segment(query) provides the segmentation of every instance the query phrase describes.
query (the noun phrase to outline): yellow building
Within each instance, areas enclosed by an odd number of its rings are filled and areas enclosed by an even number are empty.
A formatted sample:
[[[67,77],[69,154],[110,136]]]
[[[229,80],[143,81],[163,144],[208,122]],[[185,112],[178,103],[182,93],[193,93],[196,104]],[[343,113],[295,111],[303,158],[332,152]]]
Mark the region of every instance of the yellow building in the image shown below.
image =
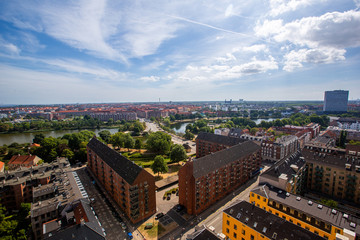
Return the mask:
[[[272,240],[276,239],[278,240],[282,239],[299,240],[319,240],[324,238],[289,222],[249,203],[244,201],[243,201],[224,210],[223,215],[222,230],[228,239],[235,240],[262,240],[267,239]]]
[[[360,219],[350,215],[322,205],[312,201],[266,185],[262,185],[254,189],[250,193],[250,202],[266,211],[314,233],[328,239],[334,240],[338,238],[351,240],[354,239],[359,239],[360,233]]]

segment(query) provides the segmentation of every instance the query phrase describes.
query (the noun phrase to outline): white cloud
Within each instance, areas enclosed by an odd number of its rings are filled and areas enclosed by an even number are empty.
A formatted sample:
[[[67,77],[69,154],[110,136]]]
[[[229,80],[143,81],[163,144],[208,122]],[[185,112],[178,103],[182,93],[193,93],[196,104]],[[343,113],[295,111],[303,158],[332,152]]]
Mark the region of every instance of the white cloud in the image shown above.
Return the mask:
[[[354,2],[358,10],[360,7],[360,0],[354,0]]]
[[[156,82],[160,81],[160,77],[156,76],[144,76],[146,77],[142,77],[139,79],[145,82]]]
[[[262,37],[268,37],[280,33],[282,28],[283,28],[283,20],[280,19],[276,20],[268,20],[266,19],[262,24],[258,23],[255,27],[254,30],[256,35]]]
[[[285,61],[285,65],[284,65],[283,69],[290,72],[297,68],[303,67],[302,63],[311,63],[320,64],[318,63],[326,64],[341,60],[345,60],[344,56],[346,52],[345,50],[342,50],[330,48],[325,48],[323,49],[301,49],[298,51],[294,51],[294,50],[289,53],[284,57]]]
[[[228,62],[235,61],[236,61],[236,57],[232,54],[231,53],[227,53],[226,56],[227,57],[220,57],[216,58],[216,61],[223,64]]]
[[[301,7],[305,7],[311,5],[320,3],[319,2],[319,0],[270,0],[270,7],[271,9],[269,14],[272,16],[277,16],[284,13],[291,11],[295,11],[299,8]]]
[[[225,13],[225,17],[229,17],[233,15],[234,14],[233,11],[233,5],[231,4],[226,8]]]
[[[247,47],[243,47],[242,50],[244,51],[257,53],[263,51],[267,52],[268,50],[267,46],[263,44],[255,44],[257,45],[252,45]]]
[[[343,13],[337,12],[327,13],[318,17],[307,17],[283,25],[281,20],[270,21],[266,20],[261,26],[258,25],[255,29],[257,35],[266,37],[271,36],[278,42],[283,42],[287,41],[302,46],[307,46],[311,48],[325,47],[340,48],[356,47],[360,46],[360,12],[351,10]]]

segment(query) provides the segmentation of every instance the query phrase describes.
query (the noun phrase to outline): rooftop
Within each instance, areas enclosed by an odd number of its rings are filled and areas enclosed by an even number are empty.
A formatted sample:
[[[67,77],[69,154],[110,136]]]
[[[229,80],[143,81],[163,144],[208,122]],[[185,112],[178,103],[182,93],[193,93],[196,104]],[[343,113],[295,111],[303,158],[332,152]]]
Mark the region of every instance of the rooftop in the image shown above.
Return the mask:
[[[325,239],[311,232],[287,221],[249,203],[244,201],[243,201],[223,210],[226,214],[237,220],[270,239],[281,239],[304,240],[310,240]]]
[[[210,133],[202,132],[200,132],[197,137],[196,139],[202,140],[215,143],[222,144],[228,146],[233,146],[240,143],[247,141],[243,139],[226,136],[218,135]]]
[[[107,164],[125,180],[128,184],[132,185],[135,180],[142,170],[142,168],[131,161],[106,145],[94,137],[90,141],[87,146],[93,151]]]
[[[71,171],[66,173],[59,173],[53,183],[48,185],[40,186],[35,189],[34,195],[38,195],[42,193],[42,190],[46,189],[45,192],[51,190],[52,186],[55,186],[57,190],[55,196],[48,199],[36,202],[31,205],[31,216],[34,217],[56,210],[77,199],[84,198],[78,186]],[[49,188],[44,188],[44,186],[49,186]]]
[[[201,228],[194,232],[194,233],[187,235],[186,239],[197,240],[218,240],[222,239],[220,238],[216,235],[204,225],[205,226]]]
[[[276,188],[267,186],[268,185],[262,185],[252,190],[252,192],[284,205],[303,213],[308,216],[313,217],[322,221],[338,227],[343,229],[345,228],[355,232],[357,235],[360,234],[360,219],[347,213],[347,218],[344,217],[344,213],[336,209],[336,212],[332,211],[333,209],[321,204],[314,202],[302,197],[282,191]],[[351,226],[351,222],[355,224],[355,227]]]
[[[241,143],[224,150],[218,151],[197,159],[193,159],[193,174],[196,179],[218,169],[228,164],[238,160],[256,152],[262,148],[253,142],[249,141],[244,141],[246,142]]]
[[[332,167],[342,168],[344,169],[346,168],[346,164],[350,164],[351,165],[348,170],[353,170],[355,165],[356,166],[360,166],[360,160],[356,157],[345,156],[346,151],[341,149],[342,150],[331,148],[323,148],[314,146],[310,146],[308,145],[302,150],[302,154],[305,159],[306,162],[314,163],[319,164],[323,164]]]
[[[32,164],[35,159],[38,156],[32,155],[13,155],[10,160],[9,159],[8,165],[20,165],[24,164],[29,165],[27,164]]]
[[[3,173],[0,173],[0,188],[5,186],[22,184],[23,182],[50,177],[58,172],[63,173],[71,170],[70,164],[66,158],[59,158],[54,161],[50,163],[45,163],[41,165],[23,169],[22,168],[12,171],[7,171]]]
[[[291,179],[293,175],[297,174],[299,169],[301,169],[303,165],[304,167],[305,161],[301,154],[299,150],[288,157],[277,162],[266,171],[261,174],[262,177],[268,177],[273,178],[277,180],[280,175],[285,174],[289,180]]]

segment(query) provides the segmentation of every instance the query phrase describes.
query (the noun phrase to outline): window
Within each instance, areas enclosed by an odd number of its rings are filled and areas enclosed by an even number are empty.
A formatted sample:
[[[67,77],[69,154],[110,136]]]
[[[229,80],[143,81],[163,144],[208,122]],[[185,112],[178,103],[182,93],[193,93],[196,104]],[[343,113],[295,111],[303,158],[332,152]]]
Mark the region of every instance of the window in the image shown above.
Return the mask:
[[[275,212],[276,216],[279,216],[279,213],[276,212],[276,214]]]
[[[226,232],[229,233],[229,229],[227,228],[226,227]]]
[[[263,198],[263,201],[266,202],[266,198]]]
[[[242,235],[245,235],[245,231],[246,230],[242,229]]]
[[[311,217],[307,216],[306,215],[306,220],[309,222],[311,222]]]
[[[261,196],[257,195],[257,199],[260,199],[260,197]]]
[[[299,223],[296,224],[301,227],[301,224]]]
[[[237,226],[238,225],[234,224],[234,229],[237,230]]]
[[[314,233],[318,235],[319,235],[319,232],[315,230]]]
[[[229,220],[227,220],[226,223],[228,226],[230,224]]]
[[[289,221],[292,223],[293,223],[293,221],[290,217]]]
[[[237,238],[237,234],[235,232],[233,235],[235,239]]]
[[[254,240],[254,236],[253,235],[249,236],[252,237],[249,239]]]
[[[290,209],[290,214],[294,215],[294,209]]]
[[[283,215],[282,218],[286,220],[286,216]]]
[[[306,226],[305,227],[306,230],[310,230],[310,228]]]
[[[254,197],[254,193],[252,193],[251,196]]]

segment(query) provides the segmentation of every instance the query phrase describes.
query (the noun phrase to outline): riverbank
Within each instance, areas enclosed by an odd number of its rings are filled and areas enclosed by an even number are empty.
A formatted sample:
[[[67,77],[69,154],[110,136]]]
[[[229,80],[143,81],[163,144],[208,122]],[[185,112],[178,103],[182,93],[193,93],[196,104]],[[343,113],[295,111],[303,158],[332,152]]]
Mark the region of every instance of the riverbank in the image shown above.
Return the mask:
[[[105,125],[103,126],[97,127],[91,128],[93,127],[83,127],[79,128],[77,127],[71,128],[53,129],[55,128],[41,129],[36,130],[20,131],[1,132],[0,131],[0,135],[3,134],[14,134],[31,133],[37,133],[55,131],[62,131],[73,130],[77,130],[81,131],[84,130],[88,130],[105,129],[103,130],[110,129],[119,128],[122,126],[120,125],[113,125],[109,126]]]
[[[74,129],[62,130],[53,130],[49,131],[33,132],[11,133],[0,134],[0,146],[3,146],[4,144],[9,145],[15,142],[20,144],[27,143],[31,143],[34,138],[36,134],[40,133],[44,134],[45,137],[52,137],[56,138],[61,137],[66,134],[70,134],[79,132],[83,130],[87,130],[92,131],[96,134],[98,135],[98,133],[104,130],[109,130],[111,134],[117,133],[119,128],[114,127],[116,128],[102,128],[98,129],[98,128],[93,129],[89,128]]]

